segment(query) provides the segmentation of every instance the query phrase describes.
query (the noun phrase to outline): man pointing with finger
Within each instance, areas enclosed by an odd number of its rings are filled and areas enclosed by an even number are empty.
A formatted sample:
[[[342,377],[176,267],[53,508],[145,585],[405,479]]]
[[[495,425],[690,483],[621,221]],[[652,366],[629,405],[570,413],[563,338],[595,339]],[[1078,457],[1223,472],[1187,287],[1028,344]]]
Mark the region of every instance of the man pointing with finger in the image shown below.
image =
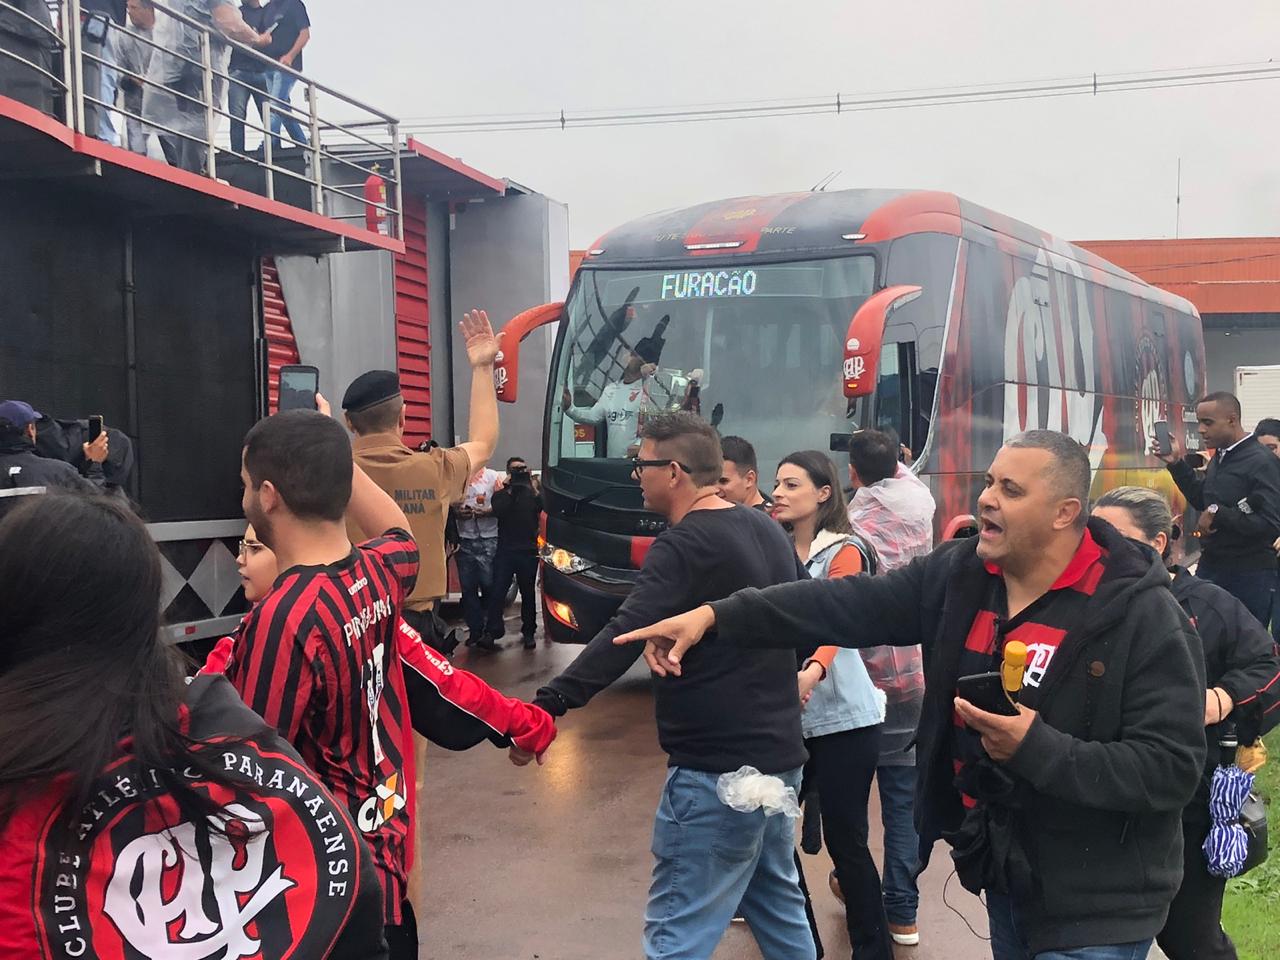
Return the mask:
[[[1164,922],[1182,875],[1180,812],[1195,792],[1204,757],[1202,656],[1198,639],[1167,588],[1168,578],[1158,557],[1096,520],[1086,522],[1091,467],[1083,448],[1059,432],[1031,431],[1008,441],[991,464],[978,504],[981,530],[977,539],[953,541],[889,574],[752,589],[617,639],[618,643],[647,640],[645,656],[656,673],[683,673],[682,655],[714,626],[719,642],[749,647],[810,644],[835,636],[859,646],[924,644],[927,687],[917,739],[918,773],[916,815],[924,863],[937,839],[948,840],[959,877],[969,891],[986,893],[994,960],[1103,960],[1144,958]],[[986,712],[956,696],[959,677],[998,671],[1006,642],[1026,644],[1026,669],[1016,717]]]

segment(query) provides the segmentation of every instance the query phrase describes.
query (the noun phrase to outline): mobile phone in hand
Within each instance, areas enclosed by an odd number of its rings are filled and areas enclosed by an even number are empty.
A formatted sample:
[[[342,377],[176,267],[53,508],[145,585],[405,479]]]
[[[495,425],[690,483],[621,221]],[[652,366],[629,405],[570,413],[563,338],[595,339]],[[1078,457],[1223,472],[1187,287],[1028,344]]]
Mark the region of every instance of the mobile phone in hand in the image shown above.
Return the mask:
[[[1166,456],[1172,454],[1173,450],[1171,432],[1169,423],[1165,421],[1156,421],[1153,426],[1156,444],[1156,448],[1152,451],[1156,454]]]
[[[88,442],[93,443],[100,437],[104,429],[104,419],[102,415],[91,415],[88,419]]]
[[[308,410],[317,410],[316,395],[319,391],[317,367],[306,365],[287,365],[281,367],[279,386],[279,403],[278,408],[280,412],[299,409]]]
[[[957,692],[959,696],[980,709],[990,713],[1006,716],[1019,716],[1018,708],[1004,689],[1001,673],[997,671],[960,677],[957,682]]]

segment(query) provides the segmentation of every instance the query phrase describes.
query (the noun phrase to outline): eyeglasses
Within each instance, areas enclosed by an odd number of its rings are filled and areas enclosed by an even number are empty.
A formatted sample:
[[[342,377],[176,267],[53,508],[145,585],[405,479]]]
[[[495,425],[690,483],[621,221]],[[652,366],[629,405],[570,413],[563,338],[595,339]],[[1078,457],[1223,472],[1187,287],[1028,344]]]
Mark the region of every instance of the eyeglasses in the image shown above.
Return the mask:
[[[644,468],[649,467],[663,467],[675,465],[687,474],[691,474],[692,470],[686,465],[678,461],[667,459],[653,459],[647,460],[637,457],[630,460],[633,466],[632,477],[637,480],[641,479],[641,474]]]
[[[246,557],[251,552],[255,553],[265,546],[260,541],[240,539],[238,543],[238,557]]]

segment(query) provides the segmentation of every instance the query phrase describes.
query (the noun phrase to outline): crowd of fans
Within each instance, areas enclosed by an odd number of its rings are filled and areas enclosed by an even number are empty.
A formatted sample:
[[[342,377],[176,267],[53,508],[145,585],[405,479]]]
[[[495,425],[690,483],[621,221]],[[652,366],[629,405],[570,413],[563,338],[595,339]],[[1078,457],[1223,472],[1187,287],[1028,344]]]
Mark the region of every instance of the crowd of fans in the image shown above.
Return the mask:
[[[256,128],[273,138],[276,151],[308,145],[309,135],[290,100],[312,31],[305,0],[206,0],[81,0],[79,34],[85,130],[90,136],[193,172],[204,171],[209,146],[223,115],[230,116],[231,151],[248,157],[245,132],[249,101],[257,108]],[[49,77],[62,77],[63,62],[55,34],[57,9],[43,0],[7,0],[0,8],[0,47],[16,55],[0,58],[0,91],[51,114],[60,108],[60,87]],[[203,46],[206,35],[214,39],[208,44],[214,129],[208,128]]]
[[[558,719],[613,683],[643,655],[653,672],[658,735],[670,768],[654,823],[654,869],[643,933],[646,958],[709,957],[734,916],[748,923],[767,960],[823,956],[796,849],[795,815],[807,852],[827,845],[856,960],[920,942],[918,877],[940,839],[949,844],[961,884],[986,898],[995,960],[1143,957],[1157,939],[1171,960],[1234,957],[1220,920],[1225,879],[1246,862],[1222,842],[1220,808],[1234,769],[1244,777],[1266,759],[1259,737],[1280,718],[1280,656],[1272,639],[1280,532],[1280,421],[1266,420],[1246,434],[1235,397],[1212,393],[1196,409],[1207,455],[1159,454],[1197,516],[1198,570],[1181,566],[1173,510],[1158,490],[1121,486],[1090,504],[1091,468],[1083,450],[1065,435],[1037,430],[1009,439],[988,469],[976,537],[933,546],[934,501],[892,434],[866,429],[851,436],[847,475],[819,450],[784,456],[766,497],[754,448],[685,410],[645,416],[632,464],[646,507],[666,520],[617,616],[528,704],[507,697],[449,663],[442,619],[453,516],[466,621],[474,647],[496,650],[512,577],[522,590],[521,640],[535,644],[539,493],[525,459],[509,458],[504,477],[487,467],[500,436],[492,367],[499,343],[480,310],[461,324],[472,373],[468,441],[454,448],[406,446],[404,401],[395,372],[369,371],[342,396],[344,429],[325,403],[261,420],[245,438],[241,468],[247,529],[237,559],[251,611],[184,685],[181,655],[160,641],[160,556],[124,495],[131,458],[113,458],[121,442],[101,422],[55,421],[18,400],[0,402],[0,609],[6,628],[0,670],[0,798],[0,953],[33,956],[53,928],[66,955],[102,956],[94,942],[122,942],[138,955],[157,956],[189,927],[244,945],[271,942],[274,956],[417,957],[419,935],[407,891],[415,817],[413,732],[453,750],[491,741],[520,765],[544,759]],[[1006,669],[1014,644],[1025,650],[1008,712],[958,696],[966,681]],[[868,808],[877,786],[886,839],[881,869],[869,850]]]

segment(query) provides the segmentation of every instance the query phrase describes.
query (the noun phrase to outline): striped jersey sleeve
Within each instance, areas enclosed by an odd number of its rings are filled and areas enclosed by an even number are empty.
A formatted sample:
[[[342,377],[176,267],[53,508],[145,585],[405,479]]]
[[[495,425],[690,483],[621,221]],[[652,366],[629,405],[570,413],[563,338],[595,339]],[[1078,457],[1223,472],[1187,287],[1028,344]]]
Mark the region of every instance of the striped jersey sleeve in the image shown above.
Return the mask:
[[[312,700],[320,693],[314,659],[309,648],[315,627],[312,606],[299,595],[309,589],[306,580],[295,580],[272,593],[249,614],[241,624],[227,675],[245,703],[291,743],[297,743]]]
[[[411,534],[403,529],[396,528],[388,531],[379,537],[360,544],[359,549],[366,555],[374,555],[389,569],[401,592],[394,598],[397,606],[412,592],[417,580],[419,569],[419,553],[417,545]]]

